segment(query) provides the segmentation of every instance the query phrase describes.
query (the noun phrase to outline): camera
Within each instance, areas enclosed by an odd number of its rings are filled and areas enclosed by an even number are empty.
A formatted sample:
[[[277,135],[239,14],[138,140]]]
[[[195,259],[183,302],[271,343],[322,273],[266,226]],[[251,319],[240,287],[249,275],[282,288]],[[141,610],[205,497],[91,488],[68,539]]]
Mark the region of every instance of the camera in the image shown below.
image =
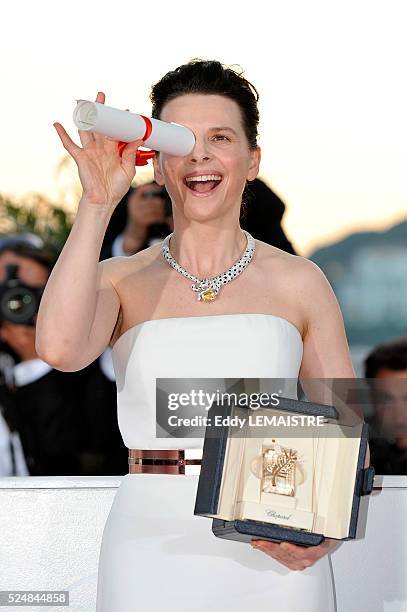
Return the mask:
[[[0,285],[0,323],[3,321],[9,321],[16,324],[21,324],[29,326],[33,326],[35,317],[38,311],[40,301],[45,287],[31,287],[21,282],[17,275],[18,265],[12,264],[6,265],[7,274],[6,279]]]

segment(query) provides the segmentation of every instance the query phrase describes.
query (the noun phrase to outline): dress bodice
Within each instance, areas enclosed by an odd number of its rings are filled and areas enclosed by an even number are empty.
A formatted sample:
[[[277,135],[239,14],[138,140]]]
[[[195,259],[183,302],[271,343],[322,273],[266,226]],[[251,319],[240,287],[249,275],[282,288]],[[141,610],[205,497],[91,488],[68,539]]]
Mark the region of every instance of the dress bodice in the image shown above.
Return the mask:
[[[158,449],[185,448],[202,448],[203,440],[199,438],[172,438],[164,439],[156,438],[156,378],[266,378],[297,379],[301,364],[303,349],[301,334],[294,324],[283,318],[269,314],[240,314],[232,314],[167,318],[145,321],[130,328],[119,337],[112,349],[112,359],[116,377],[118,408],[118,423],[125,445],[129,448]]]

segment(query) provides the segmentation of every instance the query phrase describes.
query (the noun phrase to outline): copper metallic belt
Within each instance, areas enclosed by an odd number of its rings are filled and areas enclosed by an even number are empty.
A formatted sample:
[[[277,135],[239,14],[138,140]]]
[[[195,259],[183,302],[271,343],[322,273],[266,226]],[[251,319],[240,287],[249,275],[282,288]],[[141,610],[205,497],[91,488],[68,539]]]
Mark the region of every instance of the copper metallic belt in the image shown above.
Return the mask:
[[[128,459],[129,467],[129,474],[136,474],[144,473],[153,474],[165,474],[184,475],[199,474],[201,465],[202,449],[189,449],[157,450],[129,449],[129,455]]]

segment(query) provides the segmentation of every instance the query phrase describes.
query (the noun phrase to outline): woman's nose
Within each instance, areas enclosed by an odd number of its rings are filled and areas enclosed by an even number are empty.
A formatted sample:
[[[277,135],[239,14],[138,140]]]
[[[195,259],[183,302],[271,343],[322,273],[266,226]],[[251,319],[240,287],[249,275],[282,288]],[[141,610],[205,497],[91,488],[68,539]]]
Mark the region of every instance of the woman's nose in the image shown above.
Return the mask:
[[[208,161],[210,158],[210,154],[207,148],[207,144],[205,141],[196,139],[195,145],[190,155],[190,161],[196,163],[202,161]]]
[[[200,161],[208,161],[210,158],[210,156],[201,154],[203,155],[192,155],[191,160],[192,162],[196,163]]]

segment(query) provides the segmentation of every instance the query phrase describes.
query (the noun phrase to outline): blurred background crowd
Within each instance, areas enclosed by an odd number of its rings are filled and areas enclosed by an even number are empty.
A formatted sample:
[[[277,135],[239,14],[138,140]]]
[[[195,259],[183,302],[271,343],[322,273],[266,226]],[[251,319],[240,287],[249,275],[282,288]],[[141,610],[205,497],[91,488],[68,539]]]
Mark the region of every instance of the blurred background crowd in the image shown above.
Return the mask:
[[[35,354],[35,322],[43,288],[69,232],[72,220],[64,210],[39,200],[34,206],[21,206],[3,198],[0,202],[0,325],[0,476],[49,475],[121,475],[127,473],[127,450],[122,442],[117,420],[115,378],[109,348],[93,363],[78,372],[63,372],[53,369]],[[309,258],[319,265],[332,285],[342,310],[356,375],[365,380],[368,400],[364,404],[365,419],[369,422],[372,462],[378,474],[407,474],[407,266],[407,220],[383,232],[357,232],[310,254]],[[115,210],[106,233],[100,256],[101,260],[116,256],[129,256],[162,239],[172,231],[171,202],[165,190],[151,181],[131,188]],[[248,186],[241,215],[241,226],[256,238],[295,255],[299,253],[283,229],[284,203],[263,180],[257,179]]]

